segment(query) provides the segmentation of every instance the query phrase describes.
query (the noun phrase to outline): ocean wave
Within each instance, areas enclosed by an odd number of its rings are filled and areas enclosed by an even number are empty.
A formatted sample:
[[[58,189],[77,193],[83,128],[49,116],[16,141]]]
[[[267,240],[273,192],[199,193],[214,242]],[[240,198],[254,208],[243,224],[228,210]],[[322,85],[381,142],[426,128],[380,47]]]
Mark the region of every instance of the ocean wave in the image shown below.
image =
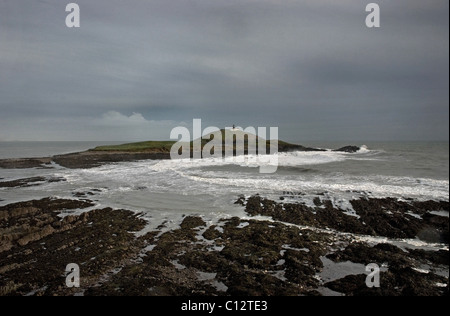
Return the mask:
[[[275,166],[296,167],[325,164],[343,161],[349,159],[349,156],[344,153],[327,151],[325,152],[299,152],[279,153],[275,156],[260,156],[252,155],[236,157],[215,158],[193,159],[169,160],[162,160],[151,166],[150,169],[159,172],[170,170],[176,170],[198,168],[222,166],[233,165],[243,167],[256,168],[262,166]]]
[[[370,150],[369,150],[368,146],[364,145],[362,145],[359,150],[358,153],[368,153],[372,151]]]
[[[258,164],[248,159],[237,163],[231,159],[213,158],[197,160],[188,159],[180,160],[143,161],[110,165],[91,169],[68,171],[65,176],[69,184],[83,184],[87,186],[93,186],[99,182],[104,186],[123,187],[146,187],[150,191],[161,192],[175,188],[187,194],[193,194],[197,192],[227,192],[270,193],[290,190],[306,192],[333,192],[338,196],[344,192],[361,191],[368,192],[375,197],[405,197],[431,199],[449,199],[449,180],[443,180],[387,175],[368,174],[361,169],[355,173],[352,166],[347,165],[343,167],[323,169],[323,165],[344,161],[374,159],[370,154],[367,158],[363,153],[354,155],[327,151],[328,152],[302,152],[280,153],[278,157],[279,173],[263,175],[257,171]]]
[[[281,176],[283,175],[261,177],[257,175],[250,175],[228,172],[218,172],[194,173],[186,170],[177,172],[180,176],[190,182],[190,189],[195,187],[199,190],[207,191],[213,188],[220,190],[234,190],[251,193],[279,194],[283,191],[293,191],[302,192],[306,194],[315,194],[319,192],[330,192],[334,197],[339,197],[350,194],[350,198],[353,193],[362,193],[366,196],[381,198],[389,197],[406,198],[412,198],[424,200],[430,199],[443,200],[449,200],[449,190],[448,192],[449,181],[444,180],[426,179],[417,179],[405,177],[383,176],[351,176],[339,173],[324,175],[313,174],[312,176]]]

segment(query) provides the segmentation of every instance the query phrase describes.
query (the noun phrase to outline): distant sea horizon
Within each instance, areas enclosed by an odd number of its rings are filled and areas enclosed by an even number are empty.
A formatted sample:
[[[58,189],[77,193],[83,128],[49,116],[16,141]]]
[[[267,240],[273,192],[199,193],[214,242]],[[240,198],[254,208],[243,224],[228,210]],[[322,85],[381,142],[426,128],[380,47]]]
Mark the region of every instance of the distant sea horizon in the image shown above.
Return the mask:
[[[357,153],[348,153],[328,151],[320,152],[284,152],[279,154],[277,172],[272,174],[260,174],[257,167],[251,160],[235,163],[212,158],[192,161],[160,160],[127,161],[108,164],[88,169],[70,169],[54,164],[45,168],[21,169],[0,169],[0,180],[5,182],[36,177],[47,180],[37,185],[0,188],[0,206],[18,202],[54,197],[73,199],[84,193],[88,194],[99,209],[105,207],[128,210],[140,213],[149,223],[148,230],[155,230],[164,224],[167,229],[177,228],[185,216],[200,216],[206,222],[216,223],[222,218],[240,217],[245,219],[248,215],[243,208],[235,203],[241,195],[247,198],[256,194],[274,201],[301,204],[314,208],[318,199],[330,201],[336,209],[341,209],[354,216],[355,212],[351,202],[360,199],[377,199],[392,198],[404,201],[449,201],[449,142],[298,142],[303,145],[332,149],[344,145],[366,145]],[[69,142],[53,143],[34,142],[22,143],[0,143],[0,157],[18,157],[45,156],[81,151],[107,144],[107,142]]]
[[[121,141],[5,141],[0,141],[0,159],[27,158],[32,158],[51,157],[51,156],[84,151],[103,145],[115,145],[125,143]]]
[[[150,140],[132,140],[128,141],[0,141],[0,159],[35,158],[48,157],[65,154],[85,151],[99,146],[108,145],[114,145],[148,141]],[[305,146],[310,147],[328,149],[335,149],[349,145],[361,146],[365,145],[372,149],[385,145],[383,144],[396,145],[420,144],[425,146],[440,145],[449,146],[450,141],[441,141],[439,140],[431,141],[357,141],[300,141],[288,141],[288,142]]]

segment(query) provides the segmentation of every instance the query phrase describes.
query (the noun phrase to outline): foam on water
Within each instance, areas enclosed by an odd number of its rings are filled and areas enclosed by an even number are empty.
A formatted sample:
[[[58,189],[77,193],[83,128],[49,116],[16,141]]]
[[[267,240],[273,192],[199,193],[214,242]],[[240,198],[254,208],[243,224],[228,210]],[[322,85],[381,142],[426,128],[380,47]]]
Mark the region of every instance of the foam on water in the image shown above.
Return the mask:
[[[359,150],[358,153],[369,153],[370,151],[368,147],[369,146],[363,145],[361,145]]]
[[[243,208],[234,204],[239,195],[251,196],[258,193],[270,199],[278,200],[281,196],[285,197],[285,202],[298,202],[314,207],[313,199],[319,196],[323,199],[331,200],[334,206],[342,209],[349,215],[356,216],[349,201],[363,197],[392,197],[403,198],[449,200],[449,183],[448,178],[418,176],[411,167],[422,161],[418,159],[399,174],[389,166],[393,158],[381,150],[370,150],[363,145],[358,153],[352,154],[329,151],[280,153],[278,157],[278,172],[271,174],[260,174],[254,157],[246,157],[242,162],[231,159],[214,158],[198,160],[170,160],[129,162],[110,164],[90,169],[67,169],[57,166],[50,169],[0,170],[0,182],[39,176],[51,178],[64,178],[66,182],[44,183],[37,186],[16,188],[0,188],[0,205],[52,196],[73,199],[76,192],[91,192],[95,194],[86,197],[96,203],[96,208],[109,207],[139,212],[149,223],[143,232],[154,230],[163,225],[163,231],[178,228],[185,215],[199,215],[207,222],[217,224],[219,219],[235,216],[247,218]],[[401,240],[394,243],[402,247],[430,247],[441,250],[442,245],[431,245],[414,240]],[[385,240],[360,236],[363,241],[377,243]],[[253,217],[252,219],[270,219],[263,217]],[[285,192],[295,192],[286,196]],[[76,210],[82,212],[87,210]]]
[[[341,171],[336,167],[334,171],[321,171],[320,166],[360,159],[377,159],[372,156],[368,157],[364,154],[350,154],[327,151],[328,152],[304,152],[282,153],[278,157],[279,172],[272,174],[259,174],[253,163],[249,160],[236,164],[230,159],[213,158],[198,160],[168,160],[131,162],[105,165],[97,168],[72,170],[59,168],[52,169],[8,170],[3,174],[4,181],[41,175],[65,178],[67,182],[46,184],[30,188],[0,189],[0,199],[4,196],[10,200],[25,191],[34,196],[40,192],[44,195],[60,191],[84,190],[88,191],[92,188],[99,188],[103,191],[100,195],[104,198],[114,198],[115,194],[135,193],[131,197],[136,200],[136,196],[144,196],[149,193],[177,194],[187,196],[196,196],[203,194],[214,196],[242,194],[252,195],[257,193],[278,196],[284,191],[296,191],[311,195],[328,191],[330,199],[334,199],[347,209],[345,200],[359,197],[352,192],[362,192],[371,197],[404,197],[420,199],[439,199],[448,200],[448,180],[352,173]],[[282,169],[285,167],[296,167],[299,169]]]
[[[277,155],[277,159],[270,159],[272,156],[260,156],[252,155],[237,157],[215,158],[193,159],[169,160],[160,161],[155,164],[151,165],[150,170],[158,172],[169,170],[173,170],[195,168],[220,166],[233,165],[243,167],[248,167],[255,168],[264,165],[293,166],[301,166],[325,164],[333,162],[338,162],[347,159],[346,154],[328,151],[327,151],[325,152],[302,152],[280,153]]]

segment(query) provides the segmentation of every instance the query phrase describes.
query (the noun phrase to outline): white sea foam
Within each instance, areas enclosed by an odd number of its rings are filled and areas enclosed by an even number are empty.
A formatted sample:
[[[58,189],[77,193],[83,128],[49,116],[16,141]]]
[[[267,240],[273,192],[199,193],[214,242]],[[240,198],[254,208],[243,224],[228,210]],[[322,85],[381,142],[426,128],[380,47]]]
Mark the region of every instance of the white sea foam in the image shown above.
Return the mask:
[[[368,153],[370,152],[369,148],[365,145],[361,145],[359,150],[358,153]]]
[[[329,151],[323,152],[303,152],[281,153],[279,155],[279,166],[303,166],[314,165],[327,164],[329,163],[343,161],[347,159],[345,155],[346,154]]]
[[[347,201],[361,196],[358,192],[363,192],[364,196],[379,197],[388,197],[448,200],[449,193],[448,189],[449,181],[445,180],[399,176],[392,176],[339,171],[339,164],[328,172],[321,172],[321,165],[350,161],[354,159],[371,159],[362,154],[355,155],[327,151],[329,152],[305,152],[281,153],[279,157],[280,167],[299,167],[299,169],[288,169],[269,175],[262,175],[255,169],[246,167],[254,165],[245,162],[235,166],[232,162],[221,159],[145,161],[111,164],[92,169],[62,170],[33,170],[31,176],[43,175],[64,178],[66,182],[49,183],[27,188],[3,188],[0,192],[0,200],[5,199],[3,203],[53,195],[71,197],[73,192],[88,192],[93,188],[102,189],[94,196],[107,206],[110,201],[125,202],[122,207],[131,205],[140,210],[147,208],[149,204],[158,204],[154,201],[149,202],[149,198],[159,194],[185,196],[178,204],[188,206],[190,202],[194,210],[197,202],[195,196],[201,202],[205,196],[210,196],[212,200],[222,203],[225,195],[230,202],[238,194],[252,195],[258,193],[277,198],[285,191],[301,192],[306,194],[303,202],[311,204],[312,196],[320,192],[327,192],[327,198],[352,213],[351,205]],[[1,175],[8,180],[29,177],[28,171],[8,170]],[[186,202],[187,197],[191,197],[189,203]],[[304,172],[310,169],[314,172]],[[167,205],[174,206],[174,202]]]
[[[148,220],[148,225],[140,234],[153,230],[165,231],[178,228],[183,219],[183,215],[200,215],[207,223],[216,223],[221,218],[236,216],[246,218],[243,208],[233,204],[239,195],[250,196],[258,193],[273,200],[285,196],[284,191],[298,193],[286,197],[285,202],[298,202],[314,207],[314,199],[320,192],[322,200],[331,200],[334,206],[342,209],[349,215],[356,216],[349,201],[363,197],[388,197],[445,200],[449,199],[449,182],[446,178],[419,176],[410,173],[411,168],[401,172],[391,172],[390,157],[386,158],[386,153],[362,147],[358,153],[353,154],[328,151],[280,153],[278,157],[279,169],[277,173],[268,175],[259,174],[256,163],[249,157],[238,163],[232,159],[172,160],[127,162],[107,165],[90,169],[49,169],[1,170],[2,181],[6,181],[37,176],[64,178],[65,182],[45,183],[32,187],[0,188],[0,205],[52,196],[64,198],[74,198],[74,192],[91,192],[95,195],[85,196],[96,203],[96,208],[108,207],[127,209],[143,213],[142,217]],[[417,240],[396,241],[402,247],[429,247],[441,249],[442,245],[421,244]],[[360,237],[366,241],[383,242],[379,240]],[[268,219],[260,216],[251,219]],[[376,166],[381,169],[372,170]],[[87,210],[76,210],[82,212]]]
[[[279,153],[277,159],[270,159],[270,156],[260,156],[252,155],[237,157],[215,158],[193,159],[169,160],[162,160],[148,167],[149,169],[156,172],[160,172],[168,170],[174,170],[195,168],[221,166],[234,165],[244,167],[251,167],[255,168],[264,165],[293,166],[299,167],[297,166],[317,165],[346,160],[347,158],[345,154],[335,152],[328,151],[324,152],[301,152]]]

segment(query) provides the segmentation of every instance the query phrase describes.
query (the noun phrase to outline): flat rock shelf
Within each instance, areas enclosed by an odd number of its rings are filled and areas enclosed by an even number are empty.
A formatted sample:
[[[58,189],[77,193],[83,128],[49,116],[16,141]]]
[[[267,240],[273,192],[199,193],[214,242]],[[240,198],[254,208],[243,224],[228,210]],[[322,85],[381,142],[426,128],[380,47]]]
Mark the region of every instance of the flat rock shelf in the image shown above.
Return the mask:
[[[164,224],[154,231],[141,233],[147,224],[139,213],[108,208],[96,209],[93,203],[86,199],[82,201],[50,198],[6,205],[0,208],[0,295],[158,295],[217,296],[240,295],[248,296],[347,295],[448,295],[448,218],[430,214],[427,210],[432,207],[448,213],[448,202],[426,202],[409,204],[422,219],[420,224],[411,225],[411,230],[400,231],[404,224],[396,215],[405,211],[406,203],[388,199],[376,201],[366,200],[352,201],[359,218],[341,214],[342,210],[321,206],[316,209],[298,205],[278,203],[256,195],[236,201],[244,206],[249,218],[234,217],[221,219],[214,223],[207,223],[199,216],[184,216],[178,229],[165,229]],[[400,247],[394,243],[401,238],[409,238],[424,230],[435,231],[440,242],[434,251],[423,250],[418,247]],[[81,288],[69,288],[65,286],[65,268],[70,262],[80,265]],[[372,262],[381,265],[380,288],[367,288],[365,281],[367,276],[363,268]],[[370,223],[364,212],[373,212]],[[403,214],[410,222],[416,217]],[[341,270],[343,266],[349,267],[347,274]],[[381,229],[389,224],[393,229]],[[349,225],[343,224],[352,218]]]

